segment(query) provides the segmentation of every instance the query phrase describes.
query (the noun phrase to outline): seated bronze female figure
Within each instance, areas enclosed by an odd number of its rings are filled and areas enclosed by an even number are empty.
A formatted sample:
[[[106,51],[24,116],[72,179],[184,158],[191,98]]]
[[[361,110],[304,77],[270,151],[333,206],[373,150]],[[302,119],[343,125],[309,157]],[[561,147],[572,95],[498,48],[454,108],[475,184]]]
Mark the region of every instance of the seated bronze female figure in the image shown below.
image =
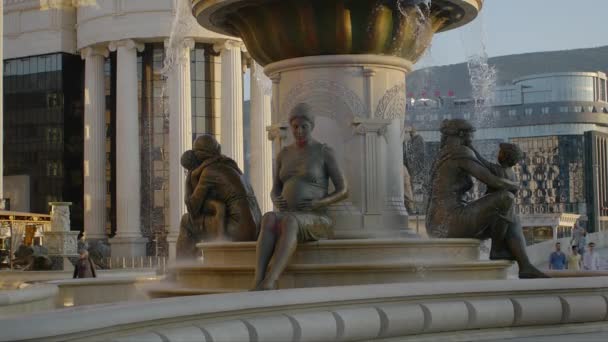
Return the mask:
[[[326,213],[326,207],[347,197],[347,185],[331,148],[312,139],[311,133],[314,128],[314,119],[309,106],[300,103],[289,113],[289,122],[295,142],[281,150],[277,157],[271,198],[278,211],[266,213],[262,218],[260,235],[257,242],[257,259],[254,290],[268,290],[276,288],[278,278],[285,269],[299,242],[315,241],[332,236],[333,221]],[[336,190],[329,194],[329,182],[330,178]],[[272,258],[272,266],[268,269]]]
[[[489,165],[472,147],[474,127],[467,121],[461,119],[445,120],[441,126],[441,144],[438,157],[431,170],[431,189],[427,211],[427,229],[429,236],[443,238],[473,238],[482,239],[493,238],[490,259],[517,260],[520,278],[537,278],[546,276],[531,264],[526,253],[526,245],[519,220],[513,209],[515,196],[512,192],[518,190],[518,183],[493,173]],[[494,191],[474,201],[466,202],[463,197],[473,186],[473,176]]]

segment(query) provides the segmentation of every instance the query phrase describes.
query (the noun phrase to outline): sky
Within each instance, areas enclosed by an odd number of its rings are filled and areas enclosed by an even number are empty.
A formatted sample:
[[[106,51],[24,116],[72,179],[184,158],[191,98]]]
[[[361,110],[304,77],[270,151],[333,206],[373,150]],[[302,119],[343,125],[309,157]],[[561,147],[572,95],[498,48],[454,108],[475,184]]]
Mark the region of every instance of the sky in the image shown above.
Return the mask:
[[[484,52],[490,57],[533,52],[595,47],[608,45],[608,0],[485,0],[480,16],[468,25],[435,36],[429,52],[417,63],[416,68],[465,62],[467,56]],[[245,81],[244,98],[249,100],[249,76],[247,73]]]

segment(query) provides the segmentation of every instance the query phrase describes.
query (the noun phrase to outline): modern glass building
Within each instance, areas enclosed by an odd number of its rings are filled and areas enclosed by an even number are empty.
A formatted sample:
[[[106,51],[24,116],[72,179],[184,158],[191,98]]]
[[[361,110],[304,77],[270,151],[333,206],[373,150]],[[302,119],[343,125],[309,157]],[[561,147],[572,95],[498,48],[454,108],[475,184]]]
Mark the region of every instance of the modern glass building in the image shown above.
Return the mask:
[[[181,216],[185,211],[183,188],[185,177],[180,162],[181,153],[190,148],[193,139],[200,134],[213,134],[222,145],[222,152],[234,159],[244,169],[243,76],[245,68],[251,64],[241,41],[202,29],[191,15],[189,6],[171,0],[122,1],[96,0],[93,7],[91,2],[63,1],[55,2],[18,1],[4,2],[4,130],[3,173],[5,196],[24,210],[39,213],[49,213],[48,201],[72,201],[71,229],[86,231],[89,239],[109,239],[113,256],[139,256],[171,253],[178,235]],[[271,170],[269,156],[257,165],[258,171]],[[270,142],[259,138],[255,151],[266,149]],[[255,193],[270,193],[265,189]]]
[[[65,201],[72,202],[72,226],[83,227],[83,174],[82,170],[83,158],[83,63],[80,57],[64,53],[51,54],[4,60],[4,155],[3,172],[5,176],[26,175],[28,184],[23,189],[29,192],[29,204],[26,210],[38,213],[48,213],[50,201]]]

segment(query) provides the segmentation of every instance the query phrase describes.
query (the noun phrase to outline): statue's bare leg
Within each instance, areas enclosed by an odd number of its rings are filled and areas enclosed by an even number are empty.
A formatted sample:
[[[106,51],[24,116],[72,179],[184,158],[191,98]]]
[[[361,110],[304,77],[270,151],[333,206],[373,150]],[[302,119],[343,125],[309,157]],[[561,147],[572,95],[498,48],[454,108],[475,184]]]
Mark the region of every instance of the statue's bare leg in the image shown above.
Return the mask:
[[[548,276],[533,266],[528,257],[526,250],[526,244],[521,227],[520,226],[512,225],[507,233],[506,244],[518,263],[519,271],[519,278],[548,278]]]
[[[262,290],[269,290],[276,289],[278,280],[288,264],[297,247],[298,225],[297,221],[292,216],[283,216],[279,223],[280,235],[275,250],[272,266],[269,273],[266,276],[260,285]]]
[[[278,222],[276,214],[273,212],[269,212],[264,215],[261,222],[261,230],[257,241],[256,252],[256,258],[257,262],[255,272],[254,285],[254,289],[258,289],[262,281],[266,275],[266,272],[274,251],[278,235]]]
[[[180,225],[180,230],[176,244],[176,249],[177,259],[191,259],[196,257],[197,253],[196,244],[199,241],[194,241],[193,230],[193,226],[189,214],[183,214]]]

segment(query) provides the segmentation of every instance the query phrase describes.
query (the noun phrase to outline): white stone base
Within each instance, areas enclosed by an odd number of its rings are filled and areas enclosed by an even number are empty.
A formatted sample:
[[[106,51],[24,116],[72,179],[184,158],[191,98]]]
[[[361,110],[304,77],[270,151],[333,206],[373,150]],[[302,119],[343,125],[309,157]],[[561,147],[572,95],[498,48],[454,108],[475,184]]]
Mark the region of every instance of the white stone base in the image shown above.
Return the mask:
[[[126,237],[117,237],[119,236],[109,239],[109,243],[111,247],[111,257],[135,257],[146,256],[146,244],[148,241],[148,239],[135,237],[136,238]]]

